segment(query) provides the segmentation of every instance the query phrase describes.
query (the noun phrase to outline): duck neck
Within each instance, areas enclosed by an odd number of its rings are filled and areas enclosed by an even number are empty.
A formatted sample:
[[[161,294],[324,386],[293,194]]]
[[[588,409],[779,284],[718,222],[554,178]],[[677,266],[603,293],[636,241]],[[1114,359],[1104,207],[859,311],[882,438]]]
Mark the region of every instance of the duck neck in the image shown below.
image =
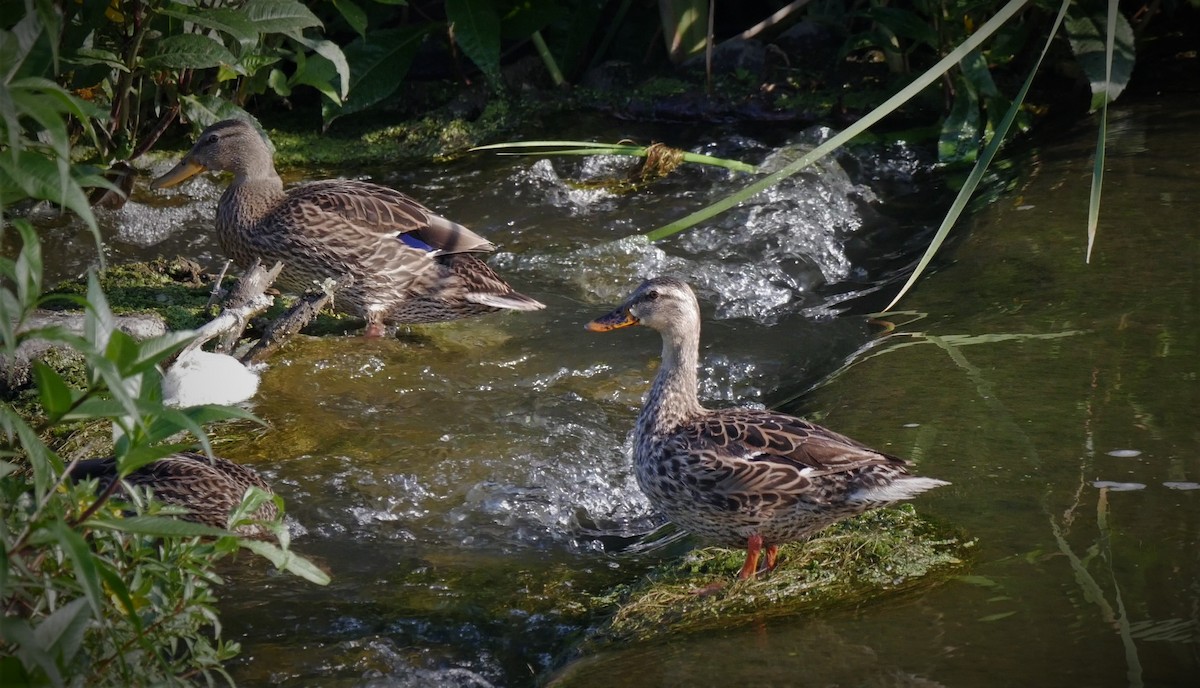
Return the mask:
[[[680,332],[663,332],[663,347],[661,364],[639,418],[637,428],[637,443],[651,442],[671,432],[682,423],[702,414],[705,410],[698,400],[697,391],[697,374],[699,339],[699,332],[694,329]]]
[[[269,163],[265,166],[254,166],[246,170],[235,173],[234,179],[223,194],[218,204],[217,225],[219,238],[223,241],[229,236],[251,229],[262,221],[277,205],[285,196],[281,179]]]

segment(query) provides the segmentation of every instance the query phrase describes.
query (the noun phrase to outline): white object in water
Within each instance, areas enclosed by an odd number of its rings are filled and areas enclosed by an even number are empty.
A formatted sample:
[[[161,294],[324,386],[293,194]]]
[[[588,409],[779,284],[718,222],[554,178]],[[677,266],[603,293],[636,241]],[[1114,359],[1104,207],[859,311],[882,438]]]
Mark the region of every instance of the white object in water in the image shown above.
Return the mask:
[[[248,400],[256,393],[259,383],[259,376],[230,355],[194,350],[183,354],[162,377],[163,404],[181,408],[209,404],[235,404]]]

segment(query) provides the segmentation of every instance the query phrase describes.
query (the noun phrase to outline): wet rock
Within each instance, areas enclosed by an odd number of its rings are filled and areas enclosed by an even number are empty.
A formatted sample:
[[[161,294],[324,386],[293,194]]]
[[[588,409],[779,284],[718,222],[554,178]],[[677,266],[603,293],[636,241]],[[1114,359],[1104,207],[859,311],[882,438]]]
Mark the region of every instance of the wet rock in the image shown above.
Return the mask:
[[[83,374],[83,356],[68,346],[40,339],[25,341],[13,355],[0,358],[0,397],[8,399],[32,385],[32,366],[34,361],[43,361],[69,380],[77,378]],[[165,320],[156,313],[120,315],[115,318],[117,328],[139,341],[165,334],[168,330]],[[52,327],[62,328],[77,334],[83,334],[85,314],[75,312],[36,311],[24,324],[23,331]],[[86,381],[79,379],[79,385],[85,385]]]
[[[800,21],[783,32],[773,43],[786,54],[794,67],[811,67],[823,69],[832,65],[838,51],[838,40],[828,28],[811,21]]]
[[[734,38],[715,45],[712,54],[712,75],[733,75],[739,73],[749,74],[757,78],[761,77],[765,71],[767,52],[765,45],[760,41]],[[702,52],[686,60],[683,65],[684,69],[705,71],[706,67],[706,55]]]

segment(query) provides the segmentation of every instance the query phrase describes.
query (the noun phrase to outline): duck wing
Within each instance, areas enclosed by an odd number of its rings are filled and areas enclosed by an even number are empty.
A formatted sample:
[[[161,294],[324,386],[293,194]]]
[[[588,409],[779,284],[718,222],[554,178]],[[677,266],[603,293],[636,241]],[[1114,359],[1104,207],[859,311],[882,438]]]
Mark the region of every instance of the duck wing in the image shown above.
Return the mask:
[[[667,453],[692,456],[695,460],[684,463],[685,481],[694,480],[716,499],[743,501],[751,495],[781,504],[803,500],[819,503],[832,499],[836,493],[859,481],[873,468],[886,475],[904,474],[906,463],[903,459],[874,450],[850,438],[799,418],[783,414],[747,409],[730,409],[714,413],[683,426],[667,444]]]
[[[288,193],[288,202],[280,210],[291,216],[282,225],[304,228],[325,240],[345,245],[363,247],[373,252],[401,251],[405,247],[436,254],[494,251],[494,244],[464,226],[438,215],[407,195],[388,187],[356,180],[327,180],[300,185]]]

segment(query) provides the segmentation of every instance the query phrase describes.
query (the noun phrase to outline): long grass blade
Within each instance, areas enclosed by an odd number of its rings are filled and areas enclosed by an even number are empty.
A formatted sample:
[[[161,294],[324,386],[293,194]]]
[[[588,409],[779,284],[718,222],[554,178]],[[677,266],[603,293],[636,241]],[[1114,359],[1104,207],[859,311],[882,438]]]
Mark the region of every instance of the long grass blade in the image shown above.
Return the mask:
[[[1116,31],[1118,0],[1109,0],[1108,7],[1105,64],[1105,81],[1106,87],[1100,111],[1098,133],[1089,202],[1087,232],[1087,245],[1084,263],[1089,263],[1097,230],[1105,161],[1107,125],[1107,110],[1110,99]]]
[[[1070,4],[1069,0],[1063,0],[1056,18],[1042,51],[1021,88],[1014,98],[1010,107],[996,128],[991,139],[965,181],[925,252],[903,286],[883,311],[890,311],[917,281],[941,246],[953,226],[958,220],[1012,125],[1037,72],[1062,24]]]
[[[832,152],[888,115],[936,81],[985,41],[1027,4],[1029,0],[1011,0],[965,41],[902,90],[866,115],[801,158],[776,172],[717,202],[676,221],[646,233],[645,237],[652,242],[663,239],[728,210],[796,173]]]

